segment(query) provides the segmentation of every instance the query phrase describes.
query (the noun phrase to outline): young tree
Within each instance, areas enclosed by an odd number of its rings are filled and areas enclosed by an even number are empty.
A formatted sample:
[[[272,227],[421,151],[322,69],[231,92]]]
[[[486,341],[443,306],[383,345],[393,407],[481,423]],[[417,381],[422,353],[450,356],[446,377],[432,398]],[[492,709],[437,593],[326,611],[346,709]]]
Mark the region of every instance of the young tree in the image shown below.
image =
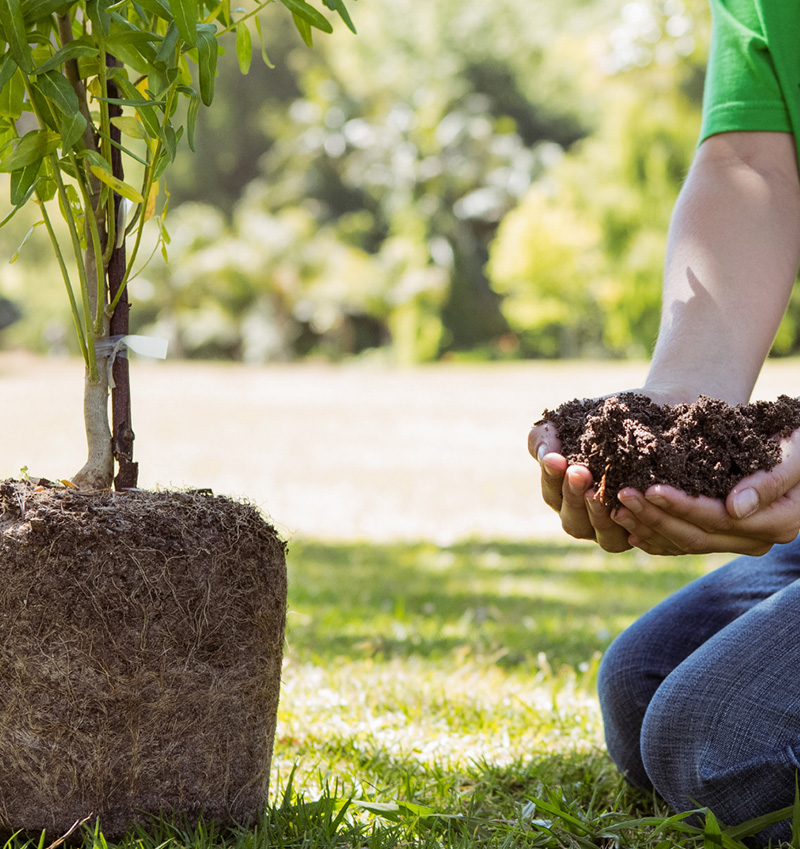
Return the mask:
[[[250,69],[254,29],[268,64],[259,14],[276,0],[251,0],[247,9],[233,8],[227,0],[0,0],[0,170],[10,174],[10,210],[0,222],[0,227],[29,202],[37,204],[62,275],[85,368],[84,412],[88,449],[87,461],[71,481],[81,489],[106,489],[113,483],[115,456],[119,465],[118,488],[136,486],[129,412],[125,393],[115,411],[113,438],[108,416],[108,389],[128,376],[118,356],[125,344],[128,284],[136,271],[145,223],[152,218],[162,228],[166,202],[157,215],[157,199],[164,175],[184,139],[193,150],[197,113],[212,103],[221,36],[235,35],[235,56],[242,74]],[[333,31],[327,16],[303,0],[279,0],[290,13],[305,42],[311,47],[313,30]],[[354,25],[342,0],[322,0],[354,32]],[[66,226],[66,238],[53,221],[56,207]],[[187,104],[185,111],[177,108],[182,98]]]

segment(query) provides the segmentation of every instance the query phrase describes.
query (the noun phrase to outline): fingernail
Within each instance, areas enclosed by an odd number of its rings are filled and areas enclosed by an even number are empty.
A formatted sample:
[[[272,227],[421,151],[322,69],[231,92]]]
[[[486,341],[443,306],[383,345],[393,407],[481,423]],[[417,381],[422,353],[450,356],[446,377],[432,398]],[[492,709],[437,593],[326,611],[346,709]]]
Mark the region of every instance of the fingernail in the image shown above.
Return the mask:
[[[746,518],[757,511],[759,504],[759,498],[757,492],[751,488],[747,488],[733,495],[732,504],[732,509],[737,518],[742,519]]]
[[[545,455],[548,453],[544,444],[539,446],[537,453],[537,460],[541,463]]]
[[[638,513],[642,511],[644,507],[644,504],[642,500],[639,496],[631,495],[620,495],[620,499],[628,509],[629,509],[634,513]]]
[[[573,478],[568,478],[568,485],[571,492],[576,495],[583,495],[586,491],[586,487],[583,482],[574,480]]]

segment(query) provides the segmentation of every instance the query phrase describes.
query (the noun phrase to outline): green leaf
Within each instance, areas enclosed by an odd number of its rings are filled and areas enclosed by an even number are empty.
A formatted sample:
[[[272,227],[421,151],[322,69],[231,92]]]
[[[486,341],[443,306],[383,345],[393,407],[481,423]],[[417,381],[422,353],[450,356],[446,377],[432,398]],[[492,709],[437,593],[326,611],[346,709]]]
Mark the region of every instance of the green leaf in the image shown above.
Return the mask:
[[[92,24],[92,32],[96,37],[101,33],[107,37],[110,33],[111,17],[106,7],[112,4],[106,0],[95,0],[86,4],[86,12]]]
[[[20,0],[1,0],[0,5],[0,21],[8,46],[10,54],[18,66],[26,73],[32,73],[34,66],[33,55],[28,42],[28,37]]]
[[[199,82],[201,100],[207,107],[213,101],[218,53],[216,37],[216,27],[212,24],[202,24],[197,26],[197,39]]]
[[[308,47],[313,47],[313,35],[311,25],[304,19],[294,12],[292,15],[295,25],[303,40]]]
[[[104,168],[94,165],[90,165],[90,171],[102,182],[107,185],[124,198],[128,199],[135,203],[143,203],[143,198],[140,192],[135,188],[129,184],[115,177],[108,171]]]
[[[8,173],[38,162],[53,152],[58,146],[60,142],[60,134],[46,130],[34,130],[27,133],[11,153],[3,156],[0,162],[0,171]]]
[[[0,92],[4,88],[14,75],[18,67],[18,66],[9,53],[5,53],[0,59]]]
[[[10,179],[10,199],[13,206],[21,206],[25,204],[34,191],[36,182],[41,170],[41,161],[39,161],[16,171],[12,172]]]
[[[177,26],[180,36],[190,47],[194,47],[197,42],[198,33],[197,26],[198,13],[197,0],[171,0],[171,5],[174,21]]]
[[[112,174],[112,166],[101,154],[94,150],[88,149],[84,151],[84,156],[91,166],[105,170]]]
[[[76,112],[71,115],[65,115],[62,120],[60,126],[61,135],[62,139],[61,144],[61,149],[65,153],[73,148],[82,137],[87,126],[86,118],[80,112]]]
[[[142,7],[146,11],[168,21],[173,20],[173,15],[169,6],[162,0],[137,0],[138,5]]]
[[[42,176],[35,185],[35,189],[37,193],[37,199],[41,199],[43,202],[47,202],[53,199],[57,192],[57,185],[55,181],[48,176]]]
[[[28,24],[35,23],[48,17],[58,10],[63,8],[65,4],[65,0],[22,0],[21,6],[23,17]]]
[[[159,106],[160,102],[143,99],[138,89],[122,75],[115,75],[114,79],[117,86],[124,95],[124,99],[109,99],[110,102],[115,102],[121,105],[133,106],[137,113],[148,136],[153,139],[159,139],[160,126],[156,111]]]
[[[9,264],[12,264],[18,259],[21,252],[33,234],[37,226],[44,224],[44,221],[39,220],[29,230],[16,250],[9,261]]]
[[[18,69],[13,60],[9,57],[3,66],[3,71],[7,68],[13,68],[10,77],[0,90],[0,116],[16,120],[22,115],[24,103],[24,81],[21,73],[17,73]]]
[[[249,71],[252,59],[252,37],[245,21],[241,21],[236,28],[236,50],[239,67],[242,74],[246,75]]]
[[[281,0],[282,3],[292,12],[294,16],[302,18],[310,25],[327,33],[331,33],[333,28],[329,21],[319,11],[302,0]]]
[[[356,30],[348,11],[344,4],[343,0],[323,0],[324,5],[333,11],[337,12],[346,26],[350,29],[353,34],[356,34]]]
[[[99,55],[98,48],[79,40],[70,42],[60,49],[47,60],[33,70],[33,75],[44,74],[56,70],[69,61],[84,57],[95,57]]]
[[[255,24],[260,44],[262,60],[266,66],[272,69],[275,67],[269,58],[266,51],[264,39],[259,16],[257,14],[254,19]]]
[[[705,814],[705,822],[703,832],[703,845],[704,849],[717,849],[723,845],[722,832],[719,824],[713,813],[708,809]]]
[[[178,91],[190,98],[187,110],[186,126],[187,128],[187,139],[190,149],[195,153],[194,135],[201,102],[199,96],[195,90],[187,86],[179,86]]]
[[[57,71],[50,71],[36,77],[35,83],[32,83],[32,87],[37,88],[59,112],[69,117],[79,112],[79,102],[74,90],[65,77]]]
[[[131,116],[119,116],[111,118],[111,123],[121,131],[125,135],[135,139],[146,140],[148,136],[139,120]]]
[[[169,24],[166,33],[156,54],[155,61],[159,63],[171,63],[174,58],[174,53],[177,43],[179,34],[177,26],[174,21]]]
[[[166,149],[169,155],[170,161],[174,161],[177,151],[177,137],[174,128],[168,124],[163,129],[163,138]]]

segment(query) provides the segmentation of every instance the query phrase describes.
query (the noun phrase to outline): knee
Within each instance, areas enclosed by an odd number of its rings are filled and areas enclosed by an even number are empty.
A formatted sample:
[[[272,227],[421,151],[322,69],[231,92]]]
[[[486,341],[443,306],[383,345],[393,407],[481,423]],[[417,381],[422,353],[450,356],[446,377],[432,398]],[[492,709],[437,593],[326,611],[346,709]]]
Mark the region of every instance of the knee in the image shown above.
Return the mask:
[[[654,787],[665,801],[676,811],[687,810],[702,804],[703,788],[702,769],[704,761],[704,738],[709,739],[698,729],[699,719],[696,713],[697,706],[688,704],[667,679],[651,701],[643,719],[640,740],[641,754],[644,768]]]
[[[640,634],[635,624],[615,638],[605,653],[599,667],[597,685],[599,698],[605,721],[615,724],[634,720],[638,736],[645,710],[661,680],[653,668],[653,652],[648,648],[646,635]]]
[[[606,652],[599,667],[597,685],[607,747],[609,754],[619,769],[633,785],[650,790],[650,783],[642,762],[639,743],[642,723],[648,705],[656,686],[648,672],[647,654],[642,652],[641,644],[634,635],[626,631],[615,640]]]

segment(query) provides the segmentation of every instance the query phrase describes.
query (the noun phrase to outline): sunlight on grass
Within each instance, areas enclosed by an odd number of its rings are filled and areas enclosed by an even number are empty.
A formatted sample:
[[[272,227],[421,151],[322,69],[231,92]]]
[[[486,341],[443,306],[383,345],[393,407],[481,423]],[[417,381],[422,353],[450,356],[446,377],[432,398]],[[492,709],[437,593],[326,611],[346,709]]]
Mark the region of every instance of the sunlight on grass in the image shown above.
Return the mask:
[[[118,846],[128,849],[309,849],[313,847],[360,849],[510,849],[515,846],[548,849],[691,849],[708,846],[746,849],[740,838],[765,826],[763,822],[725,831],[704,809],[695,820],[671,814],[659,800],[628,788],[605,752],[595,685],[600,656],[618,631],[665,596],[714,566],[721,558],[651,558],[635,552],[610,557],[588,544],[463,543],[442,549],[432,544],[328,544],[295,541],[289,546],[290,612],[272,779],[272,802],[258,826],[220,831],[210,824],[188,829],[162,821],[132,831]],[[44,849],[50,842],[12,838],[7,849]],[[103,836],[86,831],[84,849],[107,849]]]

